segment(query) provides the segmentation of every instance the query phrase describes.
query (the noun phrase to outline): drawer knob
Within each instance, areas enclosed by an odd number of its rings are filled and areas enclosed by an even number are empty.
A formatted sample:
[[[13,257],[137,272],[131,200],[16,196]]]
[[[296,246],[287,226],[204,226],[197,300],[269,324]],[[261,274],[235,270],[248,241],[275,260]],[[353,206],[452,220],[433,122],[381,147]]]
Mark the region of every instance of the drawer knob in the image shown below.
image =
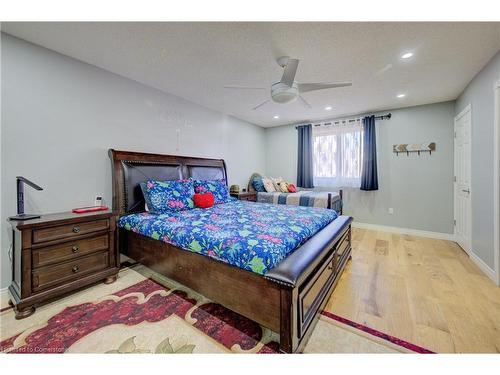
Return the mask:
[[[72,247],[72,252],[74,253],[78,252],[79,248],[79,247],[75,245],[75,246]]]
[[[76,264],[72,269],[73,273],[75,273],[79,271],[79,268]]]
[[[75,233],[79,233],[80,232],[80,228],[76,226],[74,227],[73,228],[73,232]]]

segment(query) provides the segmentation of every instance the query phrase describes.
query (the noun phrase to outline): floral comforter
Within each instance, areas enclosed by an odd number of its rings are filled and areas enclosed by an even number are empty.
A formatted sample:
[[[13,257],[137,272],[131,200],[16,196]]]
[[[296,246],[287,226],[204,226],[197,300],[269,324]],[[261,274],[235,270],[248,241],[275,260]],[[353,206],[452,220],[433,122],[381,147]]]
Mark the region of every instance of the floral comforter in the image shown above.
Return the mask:
[[[169,243],[186,250],[202,254],[255,273],[264,274],[278,264],[290,253],[337,217],[336,211],[327,209],[297,206],[290,206],[248,202],[235,200],[206,209],[197,208],[164,214],[151,214],[147,212],[123,216],[119,219],[118,226],[154,239]]]

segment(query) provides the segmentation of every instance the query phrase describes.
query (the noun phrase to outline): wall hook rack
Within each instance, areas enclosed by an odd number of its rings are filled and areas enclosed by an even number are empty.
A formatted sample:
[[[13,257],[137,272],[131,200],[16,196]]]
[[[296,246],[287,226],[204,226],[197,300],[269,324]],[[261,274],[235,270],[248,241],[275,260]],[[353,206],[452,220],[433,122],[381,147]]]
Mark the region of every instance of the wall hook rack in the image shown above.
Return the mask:
[[[409,144],[397,144],[393,145],[393,151],[398,157],[400,153],[406,153],[408,157],[410,153],[414,153],[416,152],[419,157],[422,152],[429,152],[429,155],[431,155],[433,151],[436,151],[436,143],[434,142],[429,142],[431,143]]]

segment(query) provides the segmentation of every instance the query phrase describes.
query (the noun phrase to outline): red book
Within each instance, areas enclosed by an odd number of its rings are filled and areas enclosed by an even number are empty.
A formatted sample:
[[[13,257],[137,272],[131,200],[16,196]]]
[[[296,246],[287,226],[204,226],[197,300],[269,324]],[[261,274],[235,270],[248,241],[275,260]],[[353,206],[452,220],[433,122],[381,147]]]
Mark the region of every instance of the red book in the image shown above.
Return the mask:
[[[87,213],[91,212],[104,211],[108,210],[108,207],[106,206],[91,206],[89,207],[74,208],[72,211],[72,212],[77,213]]]

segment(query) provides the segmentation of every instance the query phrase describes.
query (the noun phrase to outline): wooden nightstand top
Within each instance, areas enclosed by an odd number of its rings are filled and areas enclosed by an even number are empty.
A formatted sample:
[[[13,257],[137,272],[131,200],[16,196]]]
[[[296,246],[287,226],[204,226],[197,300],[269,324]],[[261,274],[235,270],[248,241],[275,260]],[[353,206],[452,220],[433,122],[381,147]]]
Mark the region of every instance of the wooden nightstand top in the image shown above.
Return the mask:
[[[255,201],[257,200],[257,193],[255,192],[251,192],[245,191],[247,192],[231,193],[230,194],[231,196],[236,198],[240,200]]]
[[[112,214],[112,210],[108,210],[106,211],[102,211],[83,213],[79,214],[71,212],[66,212],[47,214],[41,215],[41,217],[34,219],[22,221],[8,220],[12,226],[18,229],[25,229],[35,227],[50,226],[65,223],[74,223],[82,221],[96,220],[102,218],[109,218]]]

